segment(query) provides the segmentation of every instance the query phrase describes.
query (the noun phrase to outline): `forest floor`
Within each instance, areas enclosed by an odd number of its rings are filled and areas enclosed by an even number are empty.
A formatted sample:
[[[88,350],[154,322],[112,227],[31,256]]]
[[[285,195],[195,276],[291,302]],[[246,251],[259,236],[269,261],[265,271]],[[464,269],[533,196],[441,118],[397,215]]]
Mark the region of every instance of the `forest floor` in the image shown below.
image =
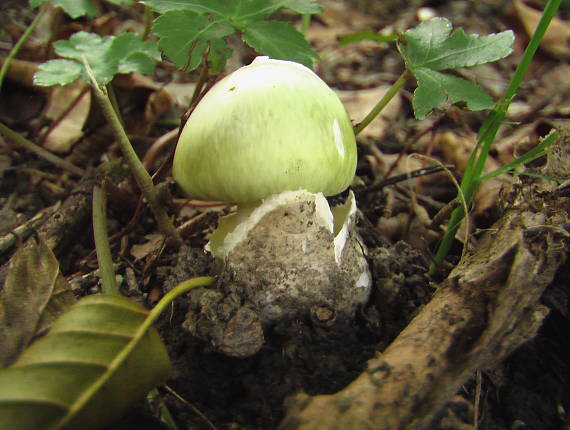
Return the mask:
[[[354,187],[359,210],[358,227],[372,267],[373,289],[371,299],[352,320],[322,325],[310,319],[283,322],[265,330],[262,350],[249,358],[227,357],[182,328],[194,297],[180,298],[157,325],[173,362],[173,375],[154,401],[167,405],[180,429],[261,429],[300,428],[294,418],[305,419],[300,399],[310,405],[312,396],[338,393],[375,365],[403,329],[451,282],[447,276],[456,263],[455,279],[482,277],[481,288],[490,288],[482,272],[471,273],[487,249],[487,266],[497,265],[493,289],[525,277],[540,285],[538,297],[524,309],[541,312],[539,327],[518,332],[519,326],[508,329],[520,337],[495,345],[464,326],[463,339],[451,359],[447,350],[433,356],[447,362],[434,375],[434,388],[456,393],[443,398],[423,387],[411,387],[431,408],[417,413],[421,420],[400,428],[515,430],[570,429],[570,273],[564,250],[554,258],[559,266],[545,282],[538,264],[538,272],[520,273],[517,261],[500,254],[485,233],[503,228],[502,220],[528,184],[517,176],[503,175],[482,183],[467,225],[462,228],[442,273],[429,277],[427,269],[444,228],[433,219],[456,195],[456,187],[445,171],[378,187],[384,179],[433,165],[432,158],[450,167],[458,180],[476,143],[476,133],[487,112],[471,112],[456,106],[435,112],[420,122],[414,118],[410,101],[414,87],[411,81],[374,122],[358,136],[358,183]],[[26,45],[4,83],[0,97],[0,122],[88,172],[82,179],[0,139],[0,281],[4,282],[13,252],[36,231],[45,235],[73,292],[78,296],[100,292],[90,215],[93,172],[103,161],[120,159],[120,151],[88,91],[81,83],[45,90],[34,86],[31,79],[39,64],[48,58],[50,41],[88,27],[87,21],[68,21],[54,10]],[[321,57],[315,71],[336,91],[357,124],[404,70],[395,45],[370,41],[339,45],[339,38],[362,30],[389,31],[409,29],[428,16],[443,16],[468,33],[489,34],[513,28],[516,37],[512,55],[498,62],[456,72],[476,82],[498,100],[505,89],[529,39],[528,31],[536,22],[536,11],[519,1],[321,1],[326,10],[312,20],[306,36]],[[167,291],[190,277],[216,274],[214,260],[204,249],[208,235],[229,206],[210,206],[186,198],[165,173],[158,177],[168,181],[173,198],[168,209],[185,240],[178,251],[166,248],[149,211],[140,206],[136,185],[124,175],[107,183],[109,225],[115,266],[124,293],[151,307]],[[489,156],[489,170],[509,162],[538,143],[554,127],[567,127],[570,115],[570,8],[567,2],[534,60]],[[178,122],[189,103],[197,76],[185,74],[164,62],[154,76],[120,75],[113,82],[125,127],[146,167],[154,173],[167,158],[176,140]],[[88,30],[110,35],[142,27],[142,8],[113,6],[100,2],[100,14]],[[17,2],[2,2],[0,50],[6,53],[33,17],[33,12],[19,6]],[[145,403],[111,428],[169,428],[153,417],[153,407]],[[238,44],[224,74],[250,62],[256,54]],[[494,320],[487,304],[478,330],[483,334]],[[552,216],[569,208],[568,197],[553,205]],[[15,239],[12,233],[40,214],[45,214]],[[569,166],[568,139],[560,151],[560,164]],[[462,238],[468,237],[468,256],[461,258]],[[381,428],[371,419],[370,427],[355,424],[354,428]],[[469,365],[461,367],[462,354],[469,355]],[[543,199],[545,190],[527,195]],[[538,169],[546,163],[540,160],[531,167]],[[72,110],[67,109],[70,100],[76,100]]]

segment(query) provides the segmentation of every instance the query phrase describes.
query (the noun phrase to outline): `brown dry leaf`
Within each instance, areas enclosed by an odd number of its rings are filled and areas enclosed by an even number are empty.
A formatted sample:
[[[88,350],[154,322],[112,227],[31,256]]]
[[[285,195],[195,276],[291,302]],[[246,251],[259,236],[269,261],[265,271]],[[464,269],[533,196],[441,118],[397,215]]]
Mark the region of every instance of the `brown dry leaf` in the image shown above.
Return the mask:
[[[351,91],[336,91],[354,124],[360,123],[371,110],[374,106],[386,93],[392,87],[388,86],[380,86],[375,88]],[[389,126],[401,113],[402,102],[400,94],[397,94],[386,106],[378,117],[371,123],[358,135],[360,139],[378,141],[384,137]]]
[[[56,86],[51,90],[45,114],[46,118],[55,122],[63,115],[62,119],[49,132],[45,138],[44,143],[45,148],[53,152],[60,153],[67,153],[71,149],[72,145],[84,135],[82,130],[90,111],[91,105],[91,94],[87,88],[87,84],[81,80],[77,80],[71,84],[63,86]],[[47,128],[43,131],[47,132]]]
[[[38,243],[31,241],[32,245],[24,247],[17,252],[11,261],[4,287],[0,294],[0,367],[4,367],[11,363],[33,338],[37,334],[42,332],[48,328],[56,318],[75,302],[75,298],[65,279],[59,271],[59,263],[51,250],[41,239]]]
[[[136,260],[140,260],[152,254],[156,254],[164,244],[164,236],[157,234],[149,234],[145,236],[146,242],[140,244],[136,244],[131,247],[130,253]]]
[[[493,149],[497,152],[496,159],[502,164],[506,164],[512,161],[519,156],[523,154],[535,146],[533,142],[538,142],[538,136],[536,132],[537,122],[534,122],[529,124],[520,124],[511,134],[500,137],[493,145]]]
[[[135,135],[143,136],[147,135],[150,130],[161,116],[171,108],[175,98],[172,93],[166,90],[163,85],[153,81],[150,77],[142,75],[138,73],[131,73],[127,75],[118,75],[114,81],[117,87],[128,90],[128,94],[126,98],[130,99],[130,104],[142,106],[140,99],[145,98],[144,110],[136,108],[136,115],[131,115],[130,122],[128,125],[128,132]]]
[[[554,16],[548,29],[545,34],[541,43],[542,48],[548,52],[558,57],[570,57],[570,25]],[[516,12],[530,38],[534,32],[541,17],[541,12],[534,9],[528,6],[521,0],[513,0],[513,4]]]
[[[570,116],[570,66],[567,64],[560,64],[543,74],[533,93],[529,95],[528,102],[533,106],[542,107],[541,112],[542,116],[559,116],[561,117]]]
[[[324,49],[331,46],[334,48],[338,47],[338,37],[358,31],[373,28],[376,22],[373,16],[360,13],[352,7],[349,2],[343,2],[326,0],[321,2],[324,9],[323,13],[318,15],[318,22],[313,22],[309,28],[306,37],[318,52],[323,52]]]
[[[196,85],[195,83],[180,83],[172,82],[164,85],[164,90],[168,92],[177,106],[186,109],[190,104]]]
[[[442,153],[443,162],[447,164],[452,164],[456,166],[456,171],[462,173],[465,169],[470,156],[475,147],[475,142],[472,138],[461,136],[451,131],[447,131],[436,136],[436,141],[443,154]],[[510,177],[502,175],[482,182],[474,199],[475,207],[472,214],[477,215],[482,214],[496,206],[501,188],[505,185],[511,183]],[[485,166],[484,172],[490,172],[501,166],[493,157],[489,156]]]

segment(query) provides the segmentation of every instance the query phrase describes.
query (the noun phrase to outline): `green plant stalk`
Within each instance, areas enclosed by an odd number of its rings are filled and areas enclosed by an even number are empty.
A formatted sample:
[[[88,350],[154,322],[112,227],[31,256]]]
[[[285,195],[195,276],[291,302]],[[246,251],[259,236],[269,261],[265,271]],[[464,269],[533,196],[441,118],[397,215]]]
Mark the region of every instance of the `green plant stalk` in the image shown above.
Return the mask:
[[[25,42],[37,26],[41,18],[44,14],[47,9],[48,3],[43,4],[31,23],[11,50],[5,60],[0,71],[0,92],[2,87],[3,81],[12,62],[14,58],[18,53]]]
[[[153,13],[152,9],[148,6],[144,4],[144,11],[145,25],[142,37],[143,42],[144,41],[148,40],[149,37],[151,33],[152,27],[153,17]]]
[[[549,0],[542,14],[541,19],[512,77],[504,96],[499,100],[482,125],[478,135],[478,143],[470,158],[461,183],[461,190],[467,203],[471,204],[474,195],[481,181],[483,169],[497,132],[503,122],[509,106],[521,83],[551,21],[560,6],[561,0]],[[452,212],[447,229],[438,248],[433,262],[430,266],[430,273],[434,273],[447,256],[458,229],[461,221],[465,215],[464,208],[460,206]]]
[[[147,317],[137,330],[127,346],[118,353],[109,365],[104,373],[98,378],[96,383],[92,384],[88,389],[84,391],[70,409],[65,419],[60,422],[58,428],[64,428],[76,415],[103,385],[107,383],[118,367],[124,362],[141,340],[147,333],[149,329],[159,316],[170,304],[175,298],[191,289],[203,286],[211,285],[216,280],[212,277],[198,277],[186,281],[178,285],[164,296],[150,312]]]
[[[20,134],[12,130],[1,122],[0,124],[0,134],[1,134],[18,145],[42,158],[58,167],[68,171],[73,174],[82,177],[86,171],[61,158],[28,140]]]
[[[558,137],[557,133],[553,132],[543,139],[541,143],[516,159],[480,177],[480,181],[482,182],[508,172],[512,171],[520,165],[528,163],[547,154],[548,153],[547,149]]]
[[[101,108],[104,116],[110,125],[131,171],[157,222],[158,227],[161,232],[178,244],[182,242],[181,238],[165,210],[160,199],[160,195],[153,183],[151,177],[144,167],[137,155],[129,140],[118,116],[104,88],[99,87],[91,72],[90,75],[95,97]],[[84,61],[86,69],[90,71],[89,65]]]
[[[301,17],[301,22],[300,31],[305,37],[306,35],[310,25],[311,19],[311,14],[302,14]]]
[[[388,91],[366,116],[361,122],[354,127],[354,132],[356,136],[373,121],[404,85],[410,73],[406,69],[399,77],[396,81],[390,88]]]
[[[120,295],[114,272],[110,246],[108,238],[107,217],[107,201],[105,192],[100,185],[94,185],[93,192],[92,211],[94,238],[101,280],[102,286],[102,293],[110,295]]]

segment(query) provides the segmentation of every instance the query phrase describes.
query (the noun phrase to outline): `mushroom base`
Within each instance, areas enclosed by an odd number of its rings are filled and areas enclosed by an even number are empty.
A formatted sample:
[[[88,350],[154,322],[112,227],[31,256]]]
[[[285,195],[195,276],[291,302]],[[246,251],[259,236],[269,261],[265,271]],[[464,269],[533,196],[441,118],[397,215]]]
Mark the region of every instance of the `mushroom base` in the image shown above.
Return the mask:
[[[358,308],[367,301],[371,286],[371,279],[364,247],[360,241],[354,227],[356,208],[353,195],[349,196],[345,205],[335,208],[331,211],[324,196],[303,191],[294,191],[272,196],[261,204],[224,239],[223,263],[218,289],[205,290],[194,300],[184,326],[196,336],[211,343],[215,348],[227,355],[241,357],[255,354],[264,344],[264,331],[277,323],[295,319],[310,319],[314,324],[325,327],[331,326],[340,319],[352,319]]]

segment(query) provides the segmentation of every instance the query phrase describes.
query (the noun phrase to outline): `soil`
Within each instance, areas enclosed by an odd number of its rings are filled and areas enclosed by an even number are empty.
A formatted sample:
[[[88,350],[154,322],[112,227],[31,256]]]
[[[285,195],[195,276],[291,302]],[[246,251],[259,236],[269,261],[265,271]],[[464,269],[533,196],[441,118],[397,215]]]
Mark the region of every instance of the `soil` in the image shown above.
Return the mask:
[[[413,119],[410,82],[395,108],[388,110],[370,133],[359,136],[358,184],[353,187],[358,203],[357,231],[366,249],[373,281],[371,298],[352,318],[294,318],[264,328],[262,349],[251,357],[229,357],[182,328],[204,288],[177,299],[157,325],[173,363],[173,375],[152,402],[145,402],[111,429],[169,428],[157,418],[158,407],[165,404],[180,429],[252,429],[299,428],[318,400],[327,401],[366,374],[382,367],[377,361],[407,335],[413,337],[413,323],[447,291],[460,290],[464,310],[473,304],[475,317],[454,336],[454,347],[442,355],[450,375],[460,369],[441,391],[455,393],[440,398],[437,393],[425,394],[430,412],[416,404],[411,414],[427,418],[394,428],[520,430],[570,429],[570,341],[569,262],[564,262],[568,243],[568,189],[537,189],[532,181],[513,177],[490,181],[478,196],[468,229],[469,242],[466,256],[462,256],[462,240],[457,239],[441,273],[430,277],[428,268],[442,231],[437,215],[456,196],[453,182],[442,172],[385,185],[383,180],[426,166],[409,154],[418,153],[455,166],[454,174],[459,178],[473,145],[473,137],[486,114],[453,108],[436,112],[421,123]],[[77,296],[100,292],[91,226],[91,191],[96,177],[107,176],[108,213],[115,269],[122,278],[123,293],[149,306],[178,283],[193,277],[214,274],[219,269],[203,247],[226,207],[205,208],[185,198],[166,173],[168,209],[185,240],[181,248],[164,247],[150,212],[142,205],[128,173],[118,164],[104,174],[99,167],[104,159],[120,159],[111,134],[93,103],[73,144],[55,151],[87,172],[82,180],[21,149],[0,140],[0,237],[4,238],[41,211],[53,207],[53,214],[20,236],[0,254],[0,280],[3,284],[13,252],[32,234],[44,237],[57,256],[62,272]],[[525,20],[510,1],[448,1],[378,2],[358,1],[325,1],[326,13],[314,19],[307,37],[323,57],[316,70],[339,94],[355,118],[369,109],[359,106],[368,91],[392,83],[403,69],[394,46],[365,42],[339,47],[336,37],[363,29],[405,29],[416,24],[420,12],[446,17],[469,33],[487,34],[513,27],[517,34],[513,55],[500,62],[460,74],[476,80],[496,97],[501,94],[525,47]],[[517,98],[513,111],[491,154],[491,165],[499,166],[536,144],[552,125],[567,124],[570,114],[569,52],[546,45],[539,52]],[[136,77],[117,79],[117,95],[126,126],[139,154],[144,158],[185,109],[160,87],[171,80],[186,85],[197,77],[182,75],[170,66],[162,66],[150,83]],[[525,232],[525,242],[537,260],[542,249],[546,259],[525,274],[538,291],[523,309],[502,309],[493,300],[505,292],[501,288],[517,277],[515,251],[500,253],[486,232],[502,228],[501,222],[521,206],[527,212],[544,215],[543,224],[559,233]],[[36,89],[22,77],[9,74],[0,97],[0,121],[36,142],[55,121],[45,116],[54,94]],[[141,13],[114,6],[101,6],[104,18],[97,22],[101,31],[141,18]],[[12,5],[5,5],[11,20],[0,37],[3,51],[32,17]],[[497,342],[484,338],[495,321],[495,310],[503,316],[512,311],[514,326],[496,333]],[[46,44],[29,43],[20,58],[38,64],[46,59]],[[556,173],[564,172],[570,162],[568,138],[558,149]],[[567,3],[560,11],[561,40],[568,47],[570,10]],[[468,272],[486,253],[488,270],[497,267],[494,278]],[[238,47],[229,69],[247,63],[254,54]],[[153,173],[167,158],[173,143],[148,162]],[[483,296],[461,284],[471,275],[485,291]],[[61,37],[82,24],[62,21],[57,34]],[[518,313],[541,315],[529,329]],[[548,163],[541,159],[530,167],[540,173]],[[433,388],[445,380],[433,370]],[[352,429],[375,428],[375,421],[368,426],[358,423]],[[450,321],[440,332],[456,330]],[[460,368],[461,361],[469,361],[471,367]],[[320,410],[324,417],[336,407]],[[337,204],[343,199],[331,197],[330,204]],[[455,311],[450,300],[449,315]]]

